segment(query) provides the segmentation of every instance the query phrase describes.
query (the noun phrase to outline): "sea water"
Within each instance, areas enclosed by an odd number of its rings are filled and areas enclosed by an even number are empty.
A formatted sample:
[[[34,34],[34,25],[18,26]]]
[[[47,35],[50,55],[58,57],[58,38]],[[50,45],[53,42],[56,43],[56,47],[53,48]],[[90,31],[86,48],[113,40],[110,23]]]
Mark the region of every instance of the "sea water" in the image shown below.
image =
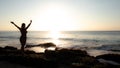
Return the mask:
[[[118,53],[119,55],[120,51],[120,31],[50,31],[52,32],[46,31],[29,31],[27,34],[27,45],[35,45],[43,43],[51,42],[55,44],[56,44],[57,47],[67,48],[82,49],[87,51],[92,55],[97,55],[105,53]],[[19,40],[20,36],[20,32],[18,31],[0,31],[0,47],[9,46],[13,46],[19,48],[20,48],[21,45],[20,44]]]

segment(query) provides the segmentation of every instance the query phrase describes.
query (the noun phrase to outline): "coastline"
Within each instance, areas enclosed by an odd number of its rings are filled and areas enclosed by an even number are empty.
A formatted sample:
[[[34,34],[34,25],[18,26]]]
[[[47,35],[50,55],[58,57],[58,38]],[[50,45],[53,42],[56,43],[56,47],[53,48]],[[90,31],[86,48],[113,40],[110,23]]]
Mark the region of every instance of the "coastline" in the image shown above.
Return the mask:
[[[18,49],[14,47],[8,46],[7,46],[3,48],[1,46],[0,51],[0,64],[3,64],[5,60],[5,64],[7,62],[9,66],[9,62],[11,66],[12,65],[16,65],[16,68],[20,68],[18,67],[24,68],[24,67],[27,68],[31,67],[36,68],[40,67],[43,68],[62,68],[60,67],[69,68],[78,68],[76,67],[88,68],[92,67],[97,68],[116,68],[114,67],[119,68],[120,66],[120,62],[118,59],[120,59],[120,55],[116,54],[107,54],[101,55],[94,57],[95,56],[90,56],[87,52],[79,49],[73,49],[59,48],[55,48],[55,50],[50,50],[46,49],[44,53],[36,53],[33,51],[25,50],[25,52],[22,52]],[[100,62],[98,59],[110,60],[115,62],[119,64],[115,64],[117,65],[107,62]],[[22,65],[23,67],[21,67]]]

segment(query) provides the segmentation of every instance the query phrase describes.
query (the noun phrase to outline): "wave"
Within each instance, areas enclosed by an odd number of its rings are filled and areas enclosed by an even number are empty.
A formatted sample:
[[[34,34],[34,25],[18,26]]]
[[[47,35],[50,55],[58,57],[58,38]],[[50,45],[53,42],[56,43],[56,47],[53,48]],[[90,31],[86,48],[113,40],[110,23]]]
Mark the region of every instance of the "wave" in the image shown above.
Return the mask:
[[[94,47],[94,49],[101,50],[113,51],[117,51],[120,52],[120,44],[105,44],[107,45],[103,45],[98,47]]]
[[[0,38],[12,39],[18,39],[20,37],[8,36],[0,36]]]

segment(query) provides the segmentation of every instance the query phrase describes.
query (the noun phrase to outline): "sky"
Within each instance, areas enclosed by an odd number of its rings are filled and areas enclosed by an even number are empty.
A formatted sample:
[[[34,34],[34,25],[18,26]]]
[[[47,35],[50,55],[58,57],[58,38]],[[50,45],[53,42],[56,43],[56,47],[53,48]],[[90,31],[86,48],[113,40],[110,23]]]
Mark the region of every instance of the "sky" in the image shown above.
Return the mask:
[[[19,30],[15,27],[9,22],[12,21],[21,27],[21,23],[26,23],[26,25],[29,24],[30,20],[32,20],[33,21],[29,29],[29,30],[34,31],[65,31],[69,30],[74,31],[72,30],[89,31],[106,30],[120,30],[120,0],[0,0],[0,31],[14,31]]]

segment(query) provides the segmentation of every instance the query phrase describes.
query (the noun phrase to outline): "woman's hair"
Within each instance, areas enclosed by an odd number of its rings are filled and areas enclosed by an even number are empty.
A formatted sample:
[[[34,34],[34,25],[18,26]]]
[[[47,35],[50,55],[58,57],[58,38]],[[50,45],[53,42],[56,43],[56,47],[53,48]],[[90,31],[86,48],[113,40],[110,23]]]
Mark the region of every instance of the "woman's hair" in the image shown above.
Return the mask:
[[[21,28],[25,28],[25,23],[22,23]]]

